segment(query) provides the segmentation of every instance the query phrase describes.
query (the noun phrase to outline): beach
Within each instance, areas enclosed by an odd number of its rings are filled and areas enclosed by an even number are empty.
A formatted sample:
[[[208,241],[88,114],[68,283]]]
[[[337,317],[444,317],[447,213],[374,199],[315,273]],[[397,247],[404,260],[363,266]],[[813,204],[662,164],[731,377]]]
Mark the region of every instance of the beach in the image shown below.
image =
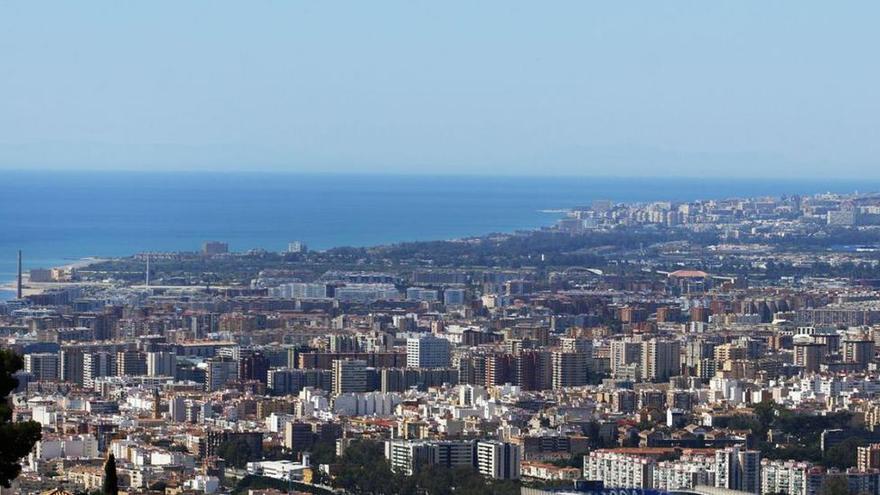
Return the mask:
[[[23,288],[22,292],[24,296],[39,294],[48,289],[79,284],[75,282],[31,282],[28,271],[24,270],[22,274],[22,284]],[[107,258],[87,257],[67,264],[54,267],[52,269],[59,269],[67,273],[84,269],[92,265],[106,260]],[[7,300],[14,299],[16,295],[17,280],[13,279],[0,285],[0,300]]]

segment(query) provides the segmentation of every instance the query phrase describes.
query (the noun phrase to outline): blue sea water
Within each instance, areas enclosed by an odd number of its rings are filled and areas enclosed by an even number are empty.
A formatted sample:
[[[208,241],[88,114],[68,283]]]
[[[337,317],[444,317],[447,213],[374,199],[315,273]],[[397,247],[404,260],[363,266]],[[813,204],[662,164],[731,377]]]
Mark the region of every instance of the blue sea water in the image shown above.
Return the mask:
[[[255,248],[280,251],[292,240],[302,240],[315,250],[345,245],[362,246],[413,240],[445,239],[551,225],[560,215],[543,211],[582,205],[599,198],[620,201],[685,200],[771,195],[880,190],[880,184],[840,182],[648,178],[500,177],[486,176],[307,175],[272,173],[192,173],[0,171],[0,281],[14,279],[16,250],[24,250],[24,268],[58,266],[86,256],[123,256],[142,251],[198,250],[204,240],[225,240],[235,252]]]

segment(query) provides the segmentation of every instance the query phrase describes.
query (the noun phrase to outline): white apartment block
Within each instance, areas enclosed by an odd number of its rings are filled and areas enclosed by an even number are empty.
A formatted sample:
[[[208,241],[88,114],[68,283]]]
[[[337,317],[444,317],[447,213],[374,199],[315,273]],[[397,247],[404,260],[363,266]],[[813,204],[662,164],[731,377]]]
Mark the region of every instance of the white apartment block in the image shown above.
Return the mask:
[[[588,480],[598,480],[603,481],[605,486],[611,488],[630,488],[649,489],[653,488],[653,474],[656,464],[655,460],[644,457],[599,450],[592,452],[584,458],[584,478]]]
[[[480,474],[495,479],[519,479],[521,474],[521,454],[519,446],[511,443],[498,441],[479,441],[476,446],[477,456],[477,468]]]

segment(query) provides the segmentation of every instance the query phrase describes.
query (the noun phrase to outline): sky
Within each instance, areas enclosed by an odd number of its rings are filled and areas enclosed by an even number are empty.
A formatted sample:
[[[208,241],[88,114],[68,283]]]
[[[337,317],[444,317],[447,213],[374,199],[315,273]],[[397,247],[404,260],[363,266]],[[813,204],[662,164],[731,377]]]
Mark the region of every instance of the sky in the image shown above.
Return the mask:
[[[880,179],[880,65],[878,61],[880,2],[758,1],[523,2],[515,1],[178,1],[127,2],[91,0],[87,2],[0,1],[0,169],[181,170],[533,175],[854,178]]]

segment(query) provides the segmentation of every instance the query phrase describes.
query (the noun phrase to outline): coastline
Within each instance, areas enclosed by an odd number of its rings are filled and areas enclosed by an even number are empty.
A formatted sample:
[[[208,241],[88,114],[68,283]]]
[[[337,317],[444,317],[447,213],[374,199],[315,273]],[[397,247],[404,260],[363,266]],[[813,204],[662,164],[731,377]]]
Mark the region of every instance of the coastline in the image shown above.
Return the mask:
[[[550,226],[559,212],[599,199],[627,203],[669,200],[681,201],[829,191],[849,192],[867,187],[864,182],[771,182],[662,178],[616,179],[589,177],[566,178],[548,177],[527,180],[506,176],[494,177],[299,174],[142,172],[128,173],[70,171],[51,174],[20,171],[4,175],[9,187],[4,202],[30,205],[27,222],[10,207],[0,213],[0,232],[9,233],[0,240],[0,284],[14,288],[16,250],[23,250],[28,267],[61,266],[86,256],[125,257],[142,251],[169,252],[197,250],[206,239],[227,241],[231,251],[242,252],[255,248],[281,253],[291,241],[302,240],[314,251],[340,247],[369,247],[406,242],[469,238],[495,232],[508,233]]]
[[[49,289],[71,285],[76,285],[78,282],[30,282],[28,272],[23,270],[22,276],[23,296],[40,294]],[[85,257],[68,264],[52,267],[52,269],[58,269],[66,272],[70,272],[86,268],[94,264],[105,261],[109,258],[89,257]],[[15,299],[15,294],[17,287],[17,280],[14,279],[0,284],[0,301]],[[5,293],[9,293],[11,297],[3,297]]]

